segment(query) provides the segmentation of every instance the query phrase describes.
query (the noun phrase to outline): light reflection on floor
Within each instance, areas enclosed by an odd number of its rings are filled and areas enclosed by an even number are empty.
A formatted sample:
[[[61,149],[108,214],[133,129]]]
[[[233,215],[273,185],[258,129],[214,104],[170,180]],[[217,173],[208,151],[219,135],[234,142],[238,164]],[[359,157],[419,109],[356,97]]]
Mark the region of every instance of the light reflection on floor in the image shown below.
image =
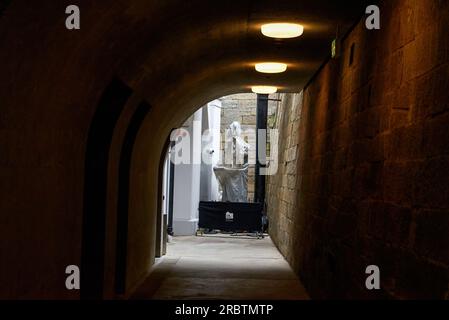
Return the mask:
[[[137,299],[185,299],[189,300],[204,299],[247,300],[251,299],[266,300],[299,300],[308,299],[308,295],[302,285],[285,260],[269,238],[260,239],[245,237],[241,238],[228,235],[208,235],[203,237],[173,237],[167,248],[167,255],[158,261],[147,280],[136,292],[132,298]]]

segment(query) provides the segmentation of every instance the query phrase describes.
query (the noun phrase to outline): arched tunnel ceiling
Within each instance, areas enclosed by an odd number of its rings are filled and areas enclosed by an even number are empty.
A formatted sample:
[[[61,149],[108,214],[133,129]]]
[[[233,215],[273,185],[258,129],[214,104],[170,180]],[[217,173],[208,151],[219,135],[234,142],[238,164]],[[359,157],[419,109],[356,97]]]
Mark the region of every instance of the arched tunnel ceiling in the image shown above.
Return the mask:
[[[40,75],[54,78],[49,73],[51,69],[45,68],[51,53],[55,68],[59,63],[64,69],[72,71],[67,64],[83,63],[83,67],[96,69],[97,59],[116,57],[110,69],[144,96],[153,106],[172,95],[189,94],[203,87],[205,97],[235,92],[248,92],[251,85],[264,84],[277,85],[282,92],[297,92],[304,86],[330,54],[331,42],[335,37],[338,29],[342,35],[363,15],[366,7],[370,2],[363,0],[340,1],[330,0],[158,0],[117,0],[105,2],[86,0],[76,1],[81,10],[81,31],[69,32],[64,28],[65,6],[73,3],[67,0],[57,2],[45,0],[31,6],[27,1],[16,0],[11,2],[11,19],[7,19],[9,8],[5,10],[5,19],[0,20],[5,30],[23,30],[18,32],[8,31],[12,37],[20,38],[26,35],[35,35],[27,43],[29,53],[24,53],[24,58],[32,59],[41,68]],[[294,39],[278,40],[265,37],[259,32],[262,22],[300,22],[305,28],[304,36]],[[254,63],[268,60],[282,61],[289,64],[289,71],[280,75],[263,75],[254,71]],[[22,52],[23,43],[16,41],[15,48],[9,52]],[[36,17],[31,24],[27,19],[31,16]],[[208,92],[208,86],[214,93]]]
[[[174,91],[181,89],[180,83],[185,82],[184,90],[191,91],[199,84],[203,86],[220,87],[219,92],[248,92],[251,86],[265,84],[278,86],[281,92],[298,92],[304,86],[330,54],[332,41],[339,30],[341,36],[364,14],[367,2],[363,1],[347,1],[343,2],[331,1],[206,1],[197,0],[180,3],[176,1],[170,1],[161,8],[165,14],[165,18],[160,17],[153,27],[155,31],[148,40],[151,44],[147,53],[141,60],[144,72],[140,87],[143,93],[150,88],[154,92],[153,99],[162,99],[167,93],[167,87]],[[295,22],[303,24],[305,28],[304,34],[300,38],[280,40],[264,37],[260,31],[260,25],[268,22]],[[278,61],[287,63],[290,67],[286,73],[274,75],[258,74],[254,69],[254,63],[262,61]]]
[[[300,0],[124,0],[105,1],[77,0],[81,12],[81,31],[69,31],[64,28],[65,8],[72,1],[64,0],[56,3],[51,0],[43,0],[37,4],[31,4],[24,0],[13,0],[0,19],[0,27],[8,44],[8,50],[0,51],[1,61],[15,60],[4,65],[3,72],[9,75],[8,91],[17,90],[25,92],[31,88],[40,87],[39,97],[55,97],[54,91],[60,96],[70,94],[72,85],[84,84],[86,89],[96,86],[103,89],[113,76],[118,76],[134,89],[137,94],[145,98],[162,117],[162,126],[171,127],[175,121],[163,113],[169,113],[176,117],[178,125],[196,108],[214,98],[233,93],[250,91],[251,85],[270,84],[278,86],[281,92],[299,92],[330,54],[331,45],[338,28],[342,35],[364,14],[368,1]],[[299,22],[305,26],[304,36],[294,39],[278,40],[265,37],[260,33],[260,26],[263,22]],[[254,63],[267,60],[283,61],[289,64],[289,71],[278,75],[264,75],[254,71]],[[86,98],[89,103],[80,103],[80,108],[95,109],[94,98]],[[27,70],[23,69],[22,61],[26,61]],[[99,94],[93,89],[97,98]]]

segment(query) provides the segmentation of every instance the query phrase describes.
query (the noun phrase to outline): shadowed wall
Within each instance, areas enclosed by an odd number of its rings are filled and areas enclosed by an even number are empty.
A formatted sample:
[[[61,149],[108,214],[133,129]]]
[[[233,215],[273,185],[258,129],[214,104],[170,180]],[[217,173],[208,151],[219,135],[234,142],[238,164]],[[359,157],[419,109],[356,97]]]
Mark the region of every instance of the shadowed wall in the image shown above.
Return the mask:
[[[143,280],[154,260],[154,255],[160,156],[169,132],[200,106],[215,98],[237,92],[247,92],[252,84],[279,84],[282,92],[299,92],[326,57],[338,23],[349,27],[363,11],[359,0],[341,6],[337,1],[131,1],[119,0],[111,2],[78,1],[82,16],[80,32],[65,30],[65,8],[70,2],[15,0],[0,10],[0,209],[1,215],[0,298],[79,298],[79,293],[65,289],[65,267],[72,264],[81,265],[86,183],[86,159],[90,129],[107,87],[117,78],[130,90],[129,97],[116,106],[110,103],[115,115],[101,168],[106,173],[106,196],[98,192],[100,222],[106,224],[98,229],[105,241],[91,255],[104,261],[103,278],[88,280],[103,282],[103,297],[114,297],[116,243],[120,161],[130,123],[143,100],[152,106],[139,128],[132,128],[135,139],[129,162],[129,185],[125,291],[129,291]],[[298,135],[298,148],[287,142],[287,176],[296,173],[296,180],[287,181],[287,189],[296,190],[283,199],[289,205],[290,220],[282,218],[284,209],[272,210],[272,235],[315,297],[370,297],[363,288],[366,264],[381,265],[383,290],[375,297],[412,298],[447,298],[448,266],[448,66],[448,2],[435,0],[399,0],[389,2],[382,10],[382,31],[368,33],[361,24],[345,39],[341,58],[327,64],[305,90],[303,104],[298,97],[290,101],[301,110],[299,119],[284,120],[291,127],[289,135]],[[279,19],[295,19],[303,19],[307,30],[300,41],[280,42],[262,37],[257,29],[261,22]],[[290,72],[281,76],[261,77],[252,70],[255,61],[280,58],[290,63]],[[354,45],[353,63],[349,65],[350,48]]]
[[[304,91],[303,95],[285,95],[279,116],[280,140],[280,169],[277,175],[269,178],[269,197],[270,232],[276,244],[300,276],[313,298],[362,298],[449,299],[449,42],[449,3],[445,1],[388,1],[382,8],[382,27],[380,31],[367,31],[363,21],[344,39],[340,58],[329,61]],[[379,266],[381,271],[381,290],[376,293],[365,290],[365,267],[373,264]]]

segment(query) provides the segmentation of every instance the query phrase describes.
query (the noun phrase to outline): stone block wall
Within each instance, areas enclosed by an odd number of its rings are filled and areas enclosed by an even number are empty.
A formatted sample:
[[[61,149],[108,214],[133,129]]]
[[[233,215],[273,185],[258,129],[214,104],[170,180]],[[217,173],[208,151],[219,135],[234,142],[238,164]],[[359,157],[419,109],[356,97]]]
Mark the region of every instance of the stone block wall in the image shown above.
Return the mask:
[[[221,154],[223,160],[225,141],[225,137],[226,131],[232,122],[237,121],[241,124],[242,132],[256,129],[257,103],[257,95],[252,93],[244,93],[227,96],[220,99],[222,103],[221,124]],[[253,203],[255,188],[255,153],[256,141],[254,135],[247,135],[246,140],[251,146],[253,152],[250,152],[248,161],[250,163],[248,175],[248,201]],[[277,101],[270,101],[268,115],[270,120],[274,116],[277,104]],[[276,100],[278,95],[270,95],[270,99]]]
[[[341,57],[329,61],[304,90],[303,98],[297,94],[286,94],[278,115],[281,146],[281,164],[277,175],[270,177],[268,181],[270,233],[275,243],[299,275],[313,298],[346,298],[449,299],[449,39],[447,35],[449,23],[449,2],[421,0],[405,1],[385,1],[381,9],[382,26],[380,31],[367,31],[363,21],[343,40]],[[381,291],[368,291],[365,287],[367,265],[378,265],[381,271]]]
[[[286,94],[282,95],[282,102],[277,111],[274,128],[279,130],[278,159],[278,170],[276,176],[269,176],[267,180],[267,191],[266,196],[270,221],[270,233],[274,238],[279,249],[288,259],[296,253],[289,251],[293,237],[291,228],[294,224],[293,215],[295,214],[297,199],[297,195],[299,191],[297,165],[299,151],[298,147],[299,141],[298,129],[300,124],[302,93],[300,94]]]

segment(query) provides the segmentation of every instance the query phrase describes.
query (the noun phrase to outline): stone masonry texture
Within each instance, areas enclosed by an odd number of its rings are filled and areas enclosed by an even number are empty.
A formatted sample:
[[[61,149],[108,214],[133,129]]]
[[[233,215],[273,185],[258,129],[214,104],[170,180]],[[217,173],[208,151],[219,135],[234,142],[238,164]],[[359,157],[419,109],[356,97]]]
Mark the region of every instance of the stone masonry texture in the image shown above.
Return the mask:
[[[447,34],[449,23],[449,1],[385,1],[381,8],[382,24],[380,31],[368,31],[363,19],[343,41],[341,55],[327,63],[301,94],[285,94],[277,115],[276,125],[280,131],[279,172],[268,180],[268,212],[270,220],[270,233],[275,243],[299,275],[313,298],[412,299],[448,299],[449,264],[449,41]],[[381,272],[381,291],[368,291],[365,287],[365,268],[370,265],[378,265]],[[354,46],[354,58],[350,64],[350,50]]]
[[[222,161],[224,158],[225,134],[231,123],[238,121],[241,125],[242,131],[243,133],[249,130],[256,130],[257,102],[257,95],[253,93],[243,93],[222,97],[220,100],[222,104],[221,121],[221,149]],[[244,135],[245,140],[251,145],[251,150],[249,154],[248,187],[248,201],[252,203],[254,199],[255,181],[255,153],[256,141],[254,135]],[[271,95],[270,98],[274,100],[269,102],[268,119],[273,119],[277,104],[276,100],[278,95]]]

